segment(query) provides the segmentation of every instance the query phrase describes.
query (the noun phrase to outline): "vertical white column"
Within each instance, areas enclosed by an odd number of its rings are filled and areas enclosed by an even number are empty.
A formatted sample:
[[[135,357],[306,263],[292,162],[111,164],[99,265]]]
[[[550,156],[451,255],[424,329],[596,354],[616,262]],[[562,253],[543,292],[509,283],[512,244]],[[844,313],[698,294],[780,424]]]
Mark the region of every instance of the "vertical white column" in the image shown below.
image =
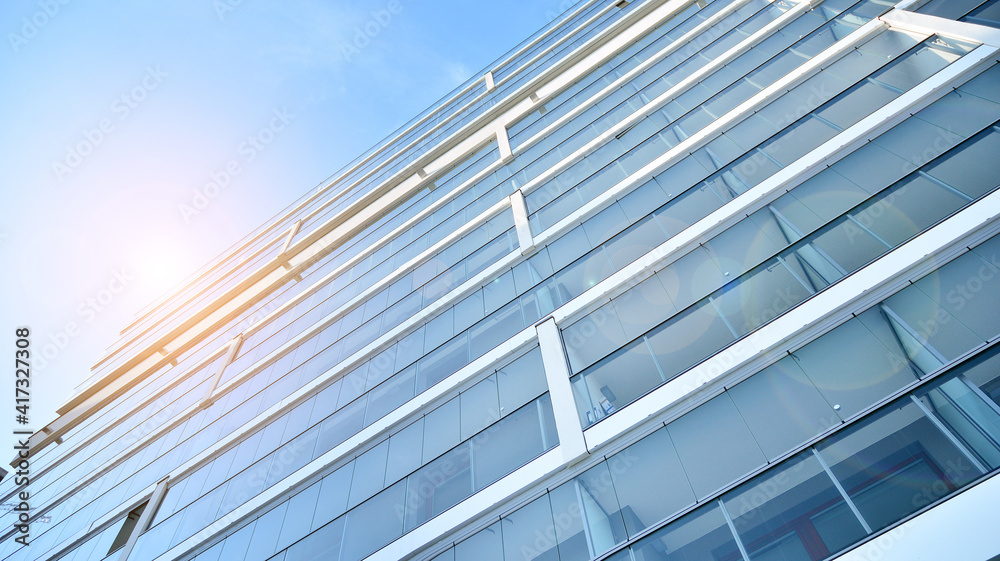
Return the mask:
[[[300,229],[302,224],[302,220],[298,219],[290,228],[286,236],[286,239],[281,250],[280,254],[284,255],[290,247],[293,239],[297,234]]]
[[[522,255],[529,255],[535,251],[535,247],[528,217],[526,205],[524,197],[521,191],[517,189],[510,197],[510,202],[516,229],[518,240]]]
[[[498,122],[495,127],[495,132],[502,163],[509,163],[513,158],[512,149],[510,144],[508,132],[506,128],[503,124]]]
[[[167,485],[169,478],[165,478],[158,482],[151,495],[138,521],[134,527],[126,543],[122,549],[117,561],[126,561],[128,558],[139,536],[147,529],[160,505],[167,489]]]
[[[213,402],[213,395],[226,368],[234,359],[242,341],[242,334],[238,334],[231,342],[224,359],[220,364],[218,370],[213,376],[212,380],[208,385],[202,401],[202,407],[209,407]]]
[[[558,329],[554,319],[550,318],[536,326],[537,335],[554,414],[555,421],[564,463],[568,464],[576,462],[588,454],[582,426],[577,410],[570,382],[570,372]]]

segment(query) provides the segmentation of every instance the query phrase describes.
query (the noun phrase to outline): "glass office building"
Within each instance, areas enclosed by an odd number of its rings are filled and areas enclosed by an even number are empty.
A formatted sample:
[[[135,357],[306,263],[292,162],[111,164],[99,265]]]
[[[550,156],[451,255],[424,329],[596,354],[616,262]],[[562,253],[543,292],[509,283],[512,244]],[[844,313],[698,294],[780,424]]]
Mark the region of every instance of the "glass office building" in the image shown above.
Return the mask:
[[[1,560],[230,561],[387,560],[480,561],[696,561],[988,559],[1000,554],[996,530],[1000,459],[1000,9],[998,0],[584,0],[257,230],[137,316],[52,423],[33,436],[32,545],[14,543],[16,513],[2,512]],[[19,491],[10,477],[0,487],[4,503]]]

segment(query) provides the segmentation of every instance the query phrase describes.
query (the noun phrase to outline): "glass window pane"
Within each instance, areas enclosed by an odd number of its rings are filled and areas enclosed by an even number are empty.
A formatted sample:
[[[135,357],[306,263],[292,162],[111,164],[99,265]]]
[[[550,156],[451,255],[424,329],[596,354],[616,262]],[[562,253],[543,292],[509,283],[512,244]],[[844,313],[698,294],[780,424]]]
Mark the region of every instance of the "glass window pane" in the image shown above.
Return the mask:
[[[766,463],[766,459],[729,396],[723,393],[667,425],[668,431],[696,495],[700,500],[735,479]]]
[[[818,561],[865,537],[866,533],[859,520],[855,517],[826,472],[810,450],[745,483],[723,497],[723,501],[751,561]]]
[[[550,254],[554,270],[560,270],[580,256],[584,254],[593,247],[589,242],[582,227],[578,227],[569,231],[549,245]]]
[[[281,531],[276,546],[277,550],[283,549],[308,534],[311,528],[311,524],[320,490],[320,483],[315,483],[306,489],[292,496],[288,503],[285,515],[281,523]]]
[[[560,305],[581,294],[609,276],[614,270],[606,253],[602,248],[589,253],[555,275],[544,284],[551,287],[554,293],[550,297],[556,306]]]
[[[346,512],[351,480],[353,476],[354,462],[352,461],[323,478],[317,503],[317,508],[311,525],[314,530]]]
[[[395,369],[398,371],[418,360],[424,354],[424,347],[425,325],[421,327],[398,342],[396,346],[396,350]]]
[[[633,545],[632,549],[635,559],[645,561],[673,561],[730,559],[735,560],[741,559],[741,554],[718,503],[713,502],[684,516]]]
[[[492,525],[457,544],[454,548],[454,561],[504,561],[504,556],[501,529],[501,522],[497,521]],[[439,561],[436,557],[434,561]]]
[[[786,357],[732,388],[728,391],[759,445],[770,461],[777,458],[795,446],[827,429],[840,423],[840,419],[813,384],[806,376],[791,357]]]
[[[978,387],[987,397],[995,402],[1000,406],[1000,354],[996,353],[997,347],[992,348],[963,365],[964,375],[971,383]]]
[[[468,338],[464,333],[424,356],[418,363],[418,372],[415,392],[418,394],[454,373],[469,362],[468,349]]]
[[[194,559],[197,561],[219,561],[222,549],[225,545],[224,540],[199,555]],[[83,557],[82,554],[77,554],[81,557],[79,561],[85,561],[90,558]],[[108,557],[107,560],[114,559],[114,557]],[[94,548],[95,551],[101,549],[99,546],[98,548]],[[78,561],[75,557],[72,561]]]
[[[620,296],[612,300],[613,308],[625,332],[626,338],[631,339],[637,337],[677,313],[677,309],[673,304],[658,277],[652,276],[629,290]]]
[[[937,133],[942,136],[960,135],[965,138],[980,132],[985,124],[990,123],[1000,118],[1000,105],[974,95],[965,95],[966,86],[962,86],[960,90],[952,92],[932,104],[918,113],[917,117],[943,129]]]
[[[475,489],[479,490],[494,482],[557,444],[554,434],[554,422],[550,400],[547,394],[509,415],[469,441],[473,456],[473,480]]]
[[[996,153],[1000,153],[1000,135],[994,130],[963,145],[926,169],[927,173],[972,197],[977,198],[990,191],[1000,184],[1000,170],[994,158]],[[973,96],[963,96],[963,100]]]
[[[282,523],[286,513],[288,502],[286,501],[257,519],[255,525],[245,561],[262,561],[274,553],[277,544]]]
[[[665,377],[668,380],[697,364],[717,351],[735,340],[735,336],[715,309],[711,303],[704,303],[696,307],[688,309],[671,319],[648,336],[648,342]]]
[[[964,445],[969,452],[975,454],[983,466],[994,468],[1000,465],[1000,413],[965,380],[957,376],[949,376],[948,379],[937,382],[916,393],[927,410],[945,425]]]
[[[808,114],[806,117],[787,127],[776,137],[762,146],[761,150],[782,164],[787,166],[827,140],[836,135],[839,131],[820,119]],[[831,105],[835,107],[842,105],[857,106],[857,102],[852,97],[840,100]],[[868,107],[877,106],[872,101],[866,100],[865,106],[866,110],[861,111],[862,115],[869,112]]]
[[[402,535],[402,520],[396,513],[396,505],[403,504],[405,488],[405,481],[401,481],[349,512],[346,517],[341,558],[346,561],[358,561]]]
[[[220,558],[229,559],[244,559],[248,549],[253,532],[254,524],[248,524],[226,538],[221,553]]]
[[[633,536],[683,508],[695,502],[695,497],[666,428],[662,428],[607,460],[615,493],[621,506],[621,511],[628,534]]]
[[[618,201],[619,204],[629,220],[636,221],[647,215],[652,209],[656,209],[668,201],[666,194],[655,180],[650,180]]]
[[[563,337],[571,370],[576,373],[622,346],[628,340],[619,321],[619,316],[613,304],[606,304],[563,330]]]
[[[962,17],[982,3],[982,0],[933,0],[928,2],[915,11],[919,13],[952,19],[957,19]]]
[[[519,302],[515,300],[469,330],[469,344],[472,357],[478,358],[519,331],[524,327]]]
[[[923,177],[913,176],[896,185],[882,195],[851,213],[859,222],[891,245],[896,246],[922,231],[968,203],[966,198],[958,195]]]
[[[389,378],[395,371],[394,367],[396,350],[395,346],[390,348],[374,356],[369,362],[369,367],[366,382],[365,391],[369,391]]]
[[[365,388],[369,363],[365,362],[360,366],[342,377],[343,381],[341,390],[338,399],[337,407],[343,407],[358,397],[363,394]]]
[[[1000,302],[1000,270],[983,259],[976,252],[969,252],[916,282],[916,287],[983,340],[990,340],[1000,332],[1000,316],[991,309],[993,303]]]
[[[317,456],[331,449],[362,429],[366,403],[363,399],[351,404],[325,420],[320,426],[319,438],[316,447]]]
[[[501,523],[505,559],[516,559],[526,561],[560,561],[555,541],[550,540],[539,540],[537,532],[541,532],[543,536],[550,532],[554,531],[549,495],[545,495],[501,519]]]
[[[369,394],[365,420],[365,426],[370,425],[412,398],[414,394],[414,381],[416,373],[416,368],[412,366],[396,374],[389,380],[372,390]]]
[[[712,296],[716,304],[725,316],[730,326],[741,336],[754,330],[808,298],[812,293],[781,262],[772,261],[765,266],[757,268],[737,282],[729,284]]]
[[[684,192],[668,204],[655,211],[654,215],[661,226],[669,233],[675,234],[688,227],[720,207],[723,202],[715,192],[707,186],[702,185]]]
[[[657,273],[669,296],[677,308],[682,310],[721,286],[728,280],[718,265],[704,248],[699,246],[670,265]]]
[[[250,498],[257,495],[264,489],[265,479],[274,454],[267,456],[234,477],[229,482],[227,486],[219,487],[216,491],[226,491],[221,504],[222,512],[229,512]],[[205,506],[200,508],[205,511]],[[215,515],[214,510],[211,515]]]
[[[458,398],[454,398],[427,414],[424,420],[424,428],[422,462],[426,463],[461,442],[460,433],[460,404]]]
[[[423,431],[423,418],[390,436],[386,473],[386,483],[392,483],[415,470],[421,465],[421,459]]]
[[[629,221],[618,204],[613,204],[583,223],[583,228],[592,247],[597,247],[622,230],[629,225]]]
[[[435,557],[430,561],[455,561],[455,547],[451,547]],[[490,561],[503,561],[501,557],[501,559],[493,559]]]
[[[405,524],[404,531],[409,531],[458,503],[472,494],[473,488],[471,464],[472,456],[469,442],[449,451],[412,474],[405,481],[407,487],[405,510]]]
[[[323,390],[316,396],[315,404],[309,418],[309,424],[313,425],[324,419],[336,410],[338,397],[344,380],[343,378],[339,378]]]
[[[483,290],[485,303],[485,314],[490,314],[509,302],[515,297],[515,290],[512,272],[508,272],[494,279],[484,286]]]
[[[547,384],[541,358],[541,351],[537,347],[523,356],[497,371],[497,375],[500,410],[500,415],[507,415],[543,393],[547,390]]]
[[[979,476],[981,472],[942,434],[909,398],[905,398],[875,415],[820,443],[817,448],[872,530],[876,531],[937,500]]]
[[[961,136],[930,124],[919,119],[907,119],[872,142],[881,146],[904,159],[908,162],[907,172],[913,171],[963,140]]]
[[[607,243],[604,248],[617,271],[644,255],[668,239],[667,235],[656,221],[650,217],[641,221]]]
[[[426,324],[425,349],[434,349],[453,337],[455,333],[454,324],[454,308],[448,308],[439,315],[431,320]]]
[[[466,329],[485,317],[485,311],[483,301],[483,291],[478,290],[455,305],[455,324],[457,330],[462,331]]]
[[[869,262],[887,252],[889,248],[885,243],[875,237],[861,224],[844,219],[827,228],[813,238],[810,244],[845,271],[849,273],[858,270]]]
[[[573,480],[558,487],[550,492],[553,519],[558,521],[555,530],[560,559],[589,559],[610,550],[616,544],[624,541],[626,537],[616,498],[607,483],[610,475],[606,464],[601,463]]]
[[[461,439],[466,440],[500,418],[496,376],[492,375],[460,394],[461,414]]]
[[[869,193],[873,194],[900,179],[914,170],[914,165],[881,146],[883,142],[889,144],[888,140],[883,137],[879,138],[847,156],[831,166],[831,170]],[[815,212],[827,219],[831,219],[837,215],[828,216],[821,214],[822,206],[818,204],[812,205],[805,203]],[[849,187],[837,183],[844,191],[849,191]],[[825,172],[816,177],[829,175]],[[798,194],[798,188],[792,192]]]
[[[573,382],[582,421],[586,427],[596,422],[666,381],[657,367],[644,340],[640,338],[611,355],[574,378]]]
[[[837,411],[841,418],[847,418],[917,378],[907,366],[906,362],[887,349],[857,318],[852,319],[820,338],[790,354],[827,400]]]
[[[311,534],[303,540],[293,545],[287,552],[287,559],[299,561],[336,561],[341,559],[340,554],[343,537],[345,517],[342,517]]]
[[[963,354],[983,341],[957,320],[937,303],[915,287],[909,287],[886,299],[884,303],[906,326],[909,335],[914,337],[916,342],[939,357],[949,361]]]
[[[799,201],[816,216],[822,218],[824,222],[832,220],[864,200],[868,195],[864,190],[833,170],[827,170],[815,176],[792,190],[790,196]],[[780,208],[781,213],[788,218],[799,227],[801,232],[807,232],[813,229],[810,220],[796,220],[796,214],[787,212],[784,208]],[[878,147],[873,147],[887,156],[892,156]],[[892,182],[877,186],[880,189]],[[862,151],[872,145],[867,145]]]
[[[356,458],[355,463],[355,469],[351,487],[349,509],[370,497],[382,489],[384,481],[389,443],[387,439]]]

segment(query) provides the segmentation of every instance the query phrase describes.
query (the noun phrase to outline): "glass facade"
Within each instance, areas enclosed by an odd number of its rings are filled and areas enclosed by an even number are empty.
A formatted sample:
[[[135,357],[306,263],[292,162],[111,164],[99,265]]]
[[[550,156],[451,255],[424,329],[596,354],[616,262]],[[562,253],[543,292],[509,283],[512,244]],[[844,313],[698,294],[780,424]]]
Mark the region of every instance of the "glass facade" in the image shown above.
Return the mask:
[[[1000,469],[1000,193],[1000,13],[994,1],[790,0],[582,1],[261,227],[136,317],[54,425],[34,436],[32,544],[15,543],[17,512],[0,511],[0,561],[524,560],[829,560],[982,485]],[[11,477],[0,485],[2,502],[14,501],[19,490]]]

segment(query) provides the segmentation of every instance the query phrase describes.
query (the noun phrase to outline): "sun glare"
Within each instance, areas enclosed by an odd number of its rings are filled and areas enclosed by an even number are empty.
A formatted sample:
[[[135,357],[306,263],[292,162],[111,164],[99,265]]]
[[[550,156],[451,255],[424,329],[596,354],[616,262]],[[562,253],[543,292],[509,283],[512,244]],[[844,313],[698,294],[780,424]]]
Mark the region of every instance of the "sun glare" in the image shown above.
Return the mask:
[[[139,241],[133,253],[133,265],[135,269],[135,274],[140,283],[154,298],[159,296],[173,287],[184,278],[189,268],[183,253],[179,249],[168,237],[154,237]]]

